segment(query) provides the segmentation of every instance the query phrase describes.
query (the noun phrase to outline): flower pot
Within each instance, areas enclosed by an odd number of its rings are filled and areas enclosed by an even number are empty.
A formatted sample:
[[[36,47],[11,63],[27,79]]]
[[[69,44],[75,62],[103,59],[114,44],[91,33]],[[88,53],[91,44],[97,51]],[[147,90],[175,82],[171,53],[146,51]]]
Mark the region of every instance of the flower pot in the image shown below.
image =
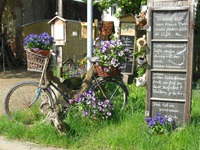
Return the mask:
[[[98,76],[106,77],[110,77],[117,76],[121,75],[121,70],[117,67],[112,67],[110,71],[109,72],[105,72],[104,70],[104,66],[101,66],[95,65],[95,68],[98,74]]]
[[[48,56],[50,52],[49,50],[39,50],[36,52],[44,56]]]

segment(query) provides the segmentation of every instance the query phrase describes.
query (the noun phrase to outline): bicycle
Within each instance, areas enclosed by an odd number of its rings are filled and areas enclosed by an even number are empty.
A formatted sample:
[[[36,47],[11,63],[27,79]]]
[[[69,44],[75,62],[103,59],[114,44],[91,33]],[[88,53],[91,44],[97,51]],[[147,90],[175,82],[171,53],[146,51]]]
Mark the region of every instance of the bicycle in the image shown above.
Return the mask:
[[[50,112],[54,111],[55,106],[60,103],[55,93],[56,91],[61,94],[64,99],[66,103],[65,110],[67,110],[71,104],[71,99],[66,93],[59,89],[57,85],[51,81],[46,80],[46,73],[49,68],[51,54],[47,57],[34,53],[30,51],[27,51],[27,61],[28,59],[27,69],[30,71],[37,71],[42,73],[40,79],[39,83],[37,82],[33,82],[29,81],[20,83],[16,85],[12,88],[10,90],[6,96],[4,104],[6,114],[11,121],[14,121],[28,125],[32,125],[32,124],[44,122],[44,121],[48,116]],[[95,75],[91,77],[93,81],[91,85],[88,90],[93,90],[96,96],[100,99],[110,99],[112,102],[115,108],[120,110],[123,109],[127,101],[128,96],[128,92],[127,88],[121,79],[122,78],[108,77],[100,77]],[[93,59],[87,58],[91,61]],[[33,59],[33,54],[35,58]],[[30,63],[32,63],[30,67]]]

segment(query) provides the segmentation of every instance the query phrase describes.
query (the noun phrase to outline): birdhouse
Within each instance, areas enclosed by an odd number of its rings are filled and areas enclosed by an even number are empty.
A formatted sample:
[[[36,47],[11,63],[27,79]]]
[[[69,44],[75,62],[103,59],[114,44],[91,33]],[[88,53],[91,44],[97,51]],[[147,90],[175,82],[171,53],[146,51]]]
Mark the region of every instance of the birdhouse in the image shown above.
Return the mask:
[[[66,20],[64,18],[57,16],[56,16],[47,23],[50,24],[51,26],[51,36],[54,37],[55,43],[56,41],[55,45],[65,45],[66,39]]]

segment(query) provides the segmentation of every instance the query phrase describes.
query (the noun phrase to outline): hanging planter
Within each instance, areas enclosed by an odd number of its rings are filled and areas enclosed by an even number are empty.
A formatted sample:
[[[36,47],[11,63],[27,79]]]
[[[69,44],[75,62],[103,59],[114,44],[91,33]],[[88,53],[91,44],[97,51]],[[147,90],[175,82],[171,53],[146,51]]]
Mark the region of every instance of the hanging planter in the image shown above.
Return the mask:
[[[145,57],[145,55],[142,56],[136,59],[137,67],[139,67],[139,68],[143,66],[147,61]]]

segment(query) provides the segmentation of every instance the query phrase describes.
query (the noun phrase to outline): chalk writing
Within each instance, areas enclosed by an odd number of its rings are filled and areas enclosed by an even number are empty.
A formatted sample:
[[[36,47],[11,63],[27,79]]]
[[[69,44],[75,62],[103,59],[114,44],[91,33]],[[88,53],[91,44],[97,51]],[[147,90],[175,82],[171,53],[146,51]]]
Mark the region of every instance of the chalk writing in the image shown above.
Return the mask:
[[[157,98],[162,98],[179,99],[185,99],[185,95],[186,79],[186,74],[182,73],[159,73],[154,72],[153,74],[152,72],[152,97]]]
[[[123,37],[121,34],[120,39],[122,40],[122,44],[125,46],[129,46],[127,47],[132,46],[133,48],[134,44],[134,36],[127,36],[123,35]]]
[[[158,114],[156,113],[161,113],[161,115],[167,118],[168,117],[173,117],[175,119],[176,123],[180,124],[184,122],[184,113],[185,103],[175,102],[167,102],[153,101],[151,102],[152,112],[152,116],[156,116]]]
[[[174,11],[154,11],[153,14],[153,38],[156,39],[187,39],[188,35],[188,21],[189,15],[188,11],[184,11],[178,10]]]
[[[154,69],[186,69],[186,64],[187,56],[186,54],[187,50],[187,43],[171,43],[167,42],[163,43],[154,42],[153,45],[152,59],[153,63],[152,64]]]

